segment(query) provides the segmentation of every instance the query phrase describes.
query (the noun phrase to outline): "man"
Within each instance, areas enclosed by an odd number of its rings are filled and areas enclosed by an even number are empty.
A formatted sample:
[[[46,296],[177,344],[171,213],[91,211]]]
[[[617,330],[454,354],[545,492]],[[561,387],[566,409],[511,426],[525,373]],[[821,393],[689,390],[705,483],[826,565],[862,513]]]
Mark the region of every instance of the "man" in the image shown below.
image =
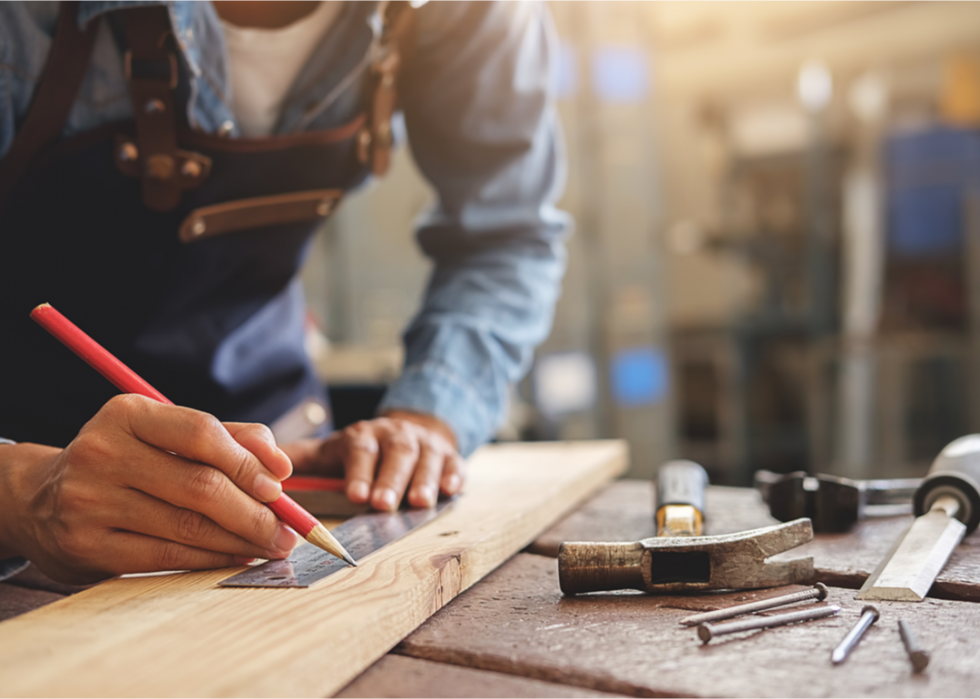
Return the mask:
[[[58,579],[83,582],[127,572],[229,566],[258,557],[284,557],[297,540],[261,503],[277,498],[290,472],[345,473],[348,498],[388,511],[406,494],[411,506],[424,507],[462,487],[462,459],[491,436],[505,411],[507,386],[526,369],[534,345],[546,336],[563,271],[566,219],[553,209],[564,172],[549,76],[554,40],[544,8],[526,3],[440,3],[413,9],[402,3],[140,3],[0,3],[0,261],[1,367],[0,438],[0,565],[10,570],[27,558]],[[395,104],[402,110],[415,160],[438,194],[438,204],[418,228],[418,241],[435,265],[422,307],[405,334],[406,366],[381,403],[379,417],[331,435],[322,389],[302,348],[304,300],[296,275],[308,248],[309,236],[343,193],[386,168]],[[27,319],[31,308],[48,300],[177,404],[166,406],[135,396],[120,396]]]

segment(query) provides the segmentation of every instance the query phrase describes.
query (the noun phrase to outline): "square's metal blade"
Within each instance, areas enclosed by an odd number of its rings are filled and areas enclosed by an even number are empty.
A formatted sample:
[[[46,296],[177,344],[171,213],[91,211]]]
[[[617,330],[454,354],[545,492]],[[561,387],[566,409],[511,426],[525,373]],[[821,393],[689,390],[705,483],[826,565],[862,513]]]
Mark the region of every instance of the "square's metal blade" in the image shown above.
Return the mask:
[[[941,511],[931,511],[917,518],[896,543],[872,575],[868,578],[855,598],[861,600],[922,601],[953,551],[963,538],[966,530],[965,525]]]
[[[338,526],[332,533],[356,561],[400,538],[412,530],[432,521],[453,502],[449,500],[438,503],[434,508],[404,510],[391,513],[373,513],[356,516]],[[306,587],[340,570],[347,568],[346,563],[311,544],[304,544],[293,551],[288,559],[263,563],[222,581],[219,586],[230,587]]]

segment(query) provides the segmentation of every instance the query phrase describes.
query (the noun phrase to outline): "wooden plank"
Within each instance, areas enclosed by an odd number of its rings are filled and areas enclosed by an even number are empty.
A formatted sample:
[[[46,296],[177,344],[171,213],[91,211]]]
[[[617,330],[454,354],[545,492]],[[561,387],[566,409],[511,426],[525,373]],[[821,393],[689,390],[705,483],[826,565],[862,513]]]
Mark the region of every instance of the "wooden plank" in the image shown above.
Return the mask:
[[[844,608],[838,616],[811,622],[728,636],[702,646],[693,629],[680,626],[678,620],[690,614],[691,600],[700,599],[705,607],[724,607],[744,595],[737,593],[698,597],[676,597],[623,593],[564,598],[559,592],[555,559],[522,553],[444,609],[399,645],[396,652],[414,657],[634,696],[825,696],[829,697],[980,696],[980,645],[975,641],[980,627],[980,604],[930,599],[923,603],[881,603],[882,619],[872,627],[848,661],[838,668],[830,664],[830,651],[859,617],[863,604],[854,600],[854,590],[832,589],[830,599]],[[897,631],[897,618],[907,619],[933,658],[923,676],[914,676]]]
[[[524,698],[547,697],[613,697],[617,695],[500,673],[417,659],[396,655],[386,655],[335,696],[348,698],[369,697],[425,697],[438,698],[469,697],[505,697]]]
[[[642,480],[620,480],[611,484],[570,515],[539,536],[528,550],[542,555],[557,556],[558,545],[563,541],[633,540],[653,535],[653,485]],[[911,516],[865,519],[845,534],[819,534],[808,544],[787,553],[786,557],[813,555],[817,579],[831,585],[858,589],[912,520]],[[706,494],[706,531],[714,535],[776,524],[758,495],[753,489],[710,486]],[[933,597],[969,601],[980,601],[980,533],[966,538],[950,558],[930,592]]]
[[[0,621],[13,618],[57,601],[63,599],[63,595],[11,585],[6,583],[0,583]]]
[[[0,624],[0,696],[323,696],[339,690],[437,610],[525,546],[549,524],[627,466],[626,447],[621,441],[530,445],[502,445],[482,449],[469,461],[466,493],[437,520],[361,561],[360,568],[344,570],[307,589],[219,589],[215,583],[240,569],[114,579],[49,606]]]

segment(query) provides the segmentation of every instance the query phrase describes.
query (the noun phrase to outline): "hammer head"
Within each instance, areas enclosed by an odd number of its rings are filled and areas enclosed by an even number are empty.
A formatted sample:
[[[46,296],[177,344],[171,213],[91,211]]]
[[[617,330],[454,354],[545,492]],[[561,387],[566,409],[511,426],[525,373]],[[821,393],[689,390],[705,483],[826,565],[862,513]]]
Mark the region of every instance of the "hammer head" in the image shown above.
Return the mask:
[[[657,537],[629,543],[563,543],[559,550],[559,578],[562,591],[566,594],[623,589],[636,589],[651,593],[664,593],[724,589],[747,589],[771,587],[809,581],[813,576],[812,557],[773,562],[766,559],[812,540],[813,532],[810,520],[804,518],[782,524],[728,535],[693,537]]]

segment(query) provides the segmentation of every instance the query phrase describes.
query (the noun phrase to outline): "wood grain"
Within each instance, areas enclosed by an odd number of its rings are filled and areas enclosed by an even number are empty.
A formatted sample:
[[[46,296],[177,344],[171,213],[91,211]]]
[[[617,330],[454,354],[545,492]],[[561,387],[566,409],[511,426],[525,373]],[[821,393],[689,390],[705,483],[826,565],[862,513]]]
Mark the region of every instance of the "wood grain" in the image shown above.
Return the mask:
[[[563,541],[601,541],[634,540],[653,535],[653,486],[649,481],[621,480],[611,484],[566,518],[560,521],[536,539],[529,550],[542,555],[557,556],[558,545]],[[813,541],[784,555],[786,557],[813,555],[817,579],[831,585],[858,589],[912,520],[911,516],[865,519],[845,534],[817,534]],[[752,489],[709,486],[706,495],[706,532],[710,534],[729,533],[776,523],[756,492]],[[952,555],[929,593],[931,597],[980,602],[980,533],[966,538]]]
[[[421,697],[442,698],[465,697],[505,697],[524,698],[547,697],[613,697],[617,695],[500,673],[466,668],[396,655],[387,655],[380,660],[335,696],[348,698],[367,697]]]
[[[853,590],[831,589],[830,601],[844,607],[840,615],[807,623],[727,636],[703,646],[697,639],[695,630],[678,625],[693,607],[719,608],[746,596],[745,592],[695,597],[649,596],[637,593],[596,594],[565,599],[559,592],[555,559],[522,553],[433,617],[399,645],[395,651],[408,656],[634,696],[793,696],[885,696],[980,696],[980,604],[930,599],[923,603],[880,603],[881,616],[846,663],[836,668],[830,664],[830,651],[858,618],[863,604],[854,600]],[[923,676],[914,676],[897,631],[897,618],[907,618],[933,658]]]
[[[481,449],[469,462],[466,492],[440,518],[360,562],[360,568],[344,570],[307,589],[248,589],[218,588],[215,583],[240,569],[115,579],[38,610],[0,624],[0,696],[323,696],[336,692],[450,600],[512,556],[552,522],[626,467],[627,453],[621,441],[497,446]]]

